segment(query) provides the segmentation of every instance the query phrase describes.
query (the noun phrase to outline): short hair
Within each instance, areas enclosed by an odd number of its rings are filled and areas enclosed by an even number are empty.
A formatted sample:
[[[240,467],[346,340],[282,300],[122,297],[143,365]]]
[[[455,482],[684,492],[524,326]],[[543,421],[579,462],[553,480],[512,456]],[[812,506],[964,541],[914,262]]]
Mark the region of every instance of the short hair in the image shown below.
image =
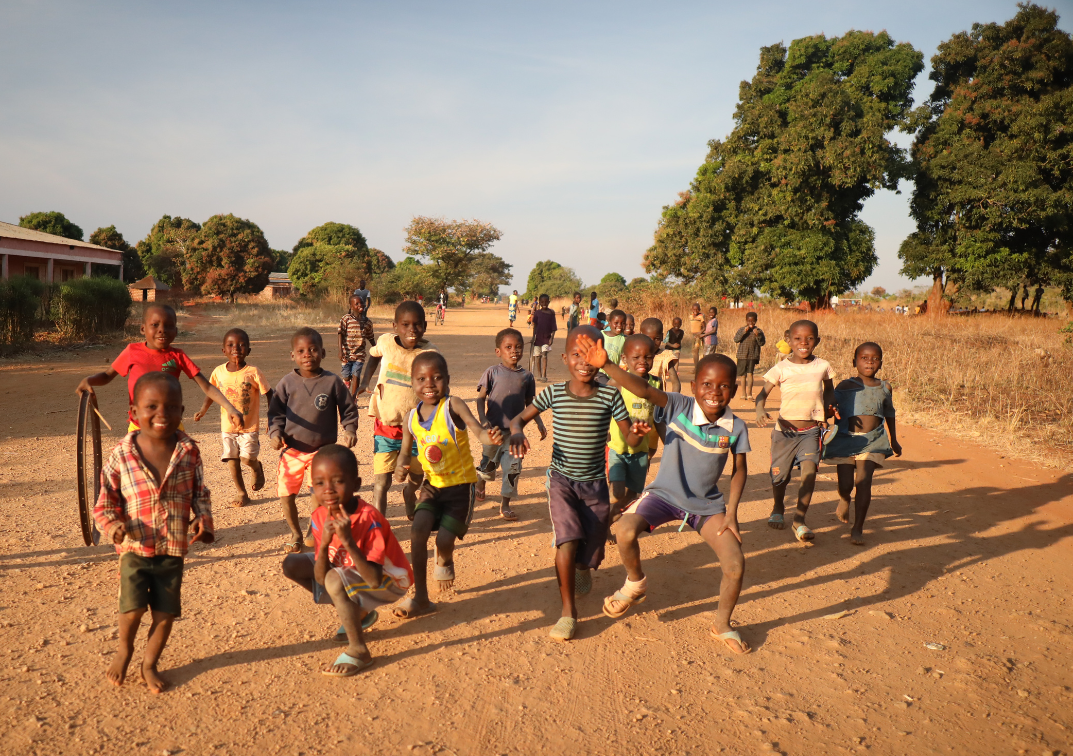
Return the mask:
[[[431,364],[440,369],[447,375],[448,369],[447,363],[443,355],[438,352],[429,350],[419,353],[414,359],[411,366],[411,376],[415,373],[419,367],[427,364]]]
[[[658,328],[661,333],[664,329],[664,325],[662,321],[655,317],[650,317],[644,319],[640,324],[639,329],[642,333],[646,328],[651,329]]]
[[[642,333],[636,333],[627,337],[624,342],[622,351],[623,355],[633,344],[642,343],[648,349],[654,352],[656,348],[655,342],[648,336]]]
[[[426,322],[426,316],[424,308],[417,302],[413,300],[405,300],[396,307],[394,315],[394,322],[398,322],[403,315],[409,314],[419,318],[422,323]]]
[[[359,282],[359,288],[364,289],[366,284],[366,279],[360,279]]]
[[[806,327],[811,328],[815,336],[818,338],[820,334],[816,323],[807,319],[804,319],[793,322],[786,333],[790,333],[800,327]]]
[[[736,362],[726,355],[719,353],[707,355],[701,358],[697,364],[694,373],[695,377],[700,375],[701,371],[710,365],[717,364],[730,371],[732,377],[736,378],[737,372],[737,367]]]
[[[292,349],[298,339],[303,338],[315,342],[323,350],[323,340],[321,334],[312,327],[305,326],[298,329],[291,337],[291,345]]]
[[[506,328],[497,333],[495,343],[496,348],[500,347],[503,340],[509,336],[515,337],[524,344],[524,337],[519,330],[512,328]]]
[[[148,319],[149,313],[155,310],[159,310],[170,316],[174,319],[177,319],[177,314],[174,308],[169,305],[161,303],[153,303],[146,306],[143,313],[143,323]]]
[[[579,291],[575,291],[573,295],[575,297],[580,297],[582,296],[580,292]]]
[[[597,298],[597,292],[593,291],[592,291],[590,295],[590,301]]]
[[[627,321],[631,319],[635,319],[634,315],[631,313],[626,313],[626,317]]]
[[[680,325],[683,321],[681,317],[676,316],[672,318],[672,328],[674,324],[677,321]]]
[[[883,349],[878,343],[869,341],[870,342],[864,342],[860,344],[855,348],[853,360],[855,362],[858,357],[860,350],[867,347],[871,347],[878,351],[881,361],[883,357]]]
[[[614,309],[608,314],[607,319],[609,321],[617,316],[621,316],[625,320],[626,316],[625,312],[619,309]]]
[[[747,320],[751,318],[755,320],[759,319],[758,318],[758,313],[754,310],[755,311],[750,311],[746,313],[746,316],[745,316]]]
[[[319,448],[312,458],[312,465],[317,464],[318,460],[332,461],[338,464],[344,473],[351,475],[355,481],[358,479],[358,462],[353,452],[345,446],[338,444],[330,444]]]
[[[578,326],[571,330],[567,336],[566,343],[567,349],[571,343],[575,342],[578,336],[583,334],[586,335],[595,342],[603,342],[604,336],[602,332],[597,327],[585,324]]]
[[[250,342],[250,338],[248,334],[245,330],[236,327],[230,329],[224,334],[222,343],[226,344],[229,337],[233,336],[237,336],[244,340],[249,347]]]
[[[140,395],[145,388],[152,384],[166,384],[168,390],[173,389],[178,392],[181,400],[182,394],[181,385],[176,377],[170,373],[162,371],[152,371],[144,374],[136,381],[131,393],[132,399],[132,404],[136,403]]]
[[[538,301],[549,300],[550,302],[550,296],[546,293],[541,293],[538,297]]]
[[[360,302],[364,303],[363,297],[357,294],[351,294],[348,299],[348,302],[352,302],[356,300]]]

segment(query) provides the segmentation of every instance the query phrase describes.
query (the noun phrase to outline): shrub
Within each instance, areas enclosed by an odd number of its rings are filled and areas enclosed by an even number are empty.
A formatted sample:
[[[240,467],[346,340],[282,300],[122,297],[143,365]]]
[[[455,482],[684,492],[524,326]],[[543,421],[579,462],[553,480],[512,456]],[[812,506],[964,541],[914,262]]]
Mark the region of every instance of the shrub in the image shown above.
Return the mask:
[[[45,286],[41,281],[31,277],[17,276],[0,282],[0,343],[7,345],[17,345],[32,339]]]
[[[122,329],[129,315],[132,302],[127,286],[121,281],[106,277],[78,278],[53,286],[50,311],[57,330],[63,338],[81,340],[92,336]]]

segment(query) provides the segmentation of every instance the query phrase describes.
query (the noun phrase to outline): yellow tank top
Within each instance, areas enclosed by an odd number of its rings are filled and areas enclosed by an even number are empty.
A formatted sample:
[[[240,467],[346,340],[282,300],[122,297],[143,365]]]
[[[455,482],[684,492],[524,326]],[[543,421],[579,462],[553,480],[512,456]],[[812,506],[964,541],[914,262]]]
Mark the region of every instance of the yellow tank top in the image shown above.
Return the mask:
[[[654,426],[654,406],[651,402],[642,399],[621,386],[620,392],[630,417],[630,422],[643,421]],[[610,435],[608,446],[619,454],[648,452],[650,448],[650,439],[647,435],[638,446],[634,447],[627,446],[625,437],[614,420],[612,420],[609,427]],[[662,381],[654,375],[648,375],[647,381],[651,387],[662,388]],[[653,426],[653,436],[656,430]],[[658,435],[656,437],[658,444]]]
[[[432,418],[426,424],[421,422],[419,412],[423,403],[409,413],[409,426],[411,434],[417,444],[420,463],[431,485],[438,488],[477,483],[477,477],[469,445],[468,431],[455,425],[449,409],[450,397],[444,397],[439,403]]]

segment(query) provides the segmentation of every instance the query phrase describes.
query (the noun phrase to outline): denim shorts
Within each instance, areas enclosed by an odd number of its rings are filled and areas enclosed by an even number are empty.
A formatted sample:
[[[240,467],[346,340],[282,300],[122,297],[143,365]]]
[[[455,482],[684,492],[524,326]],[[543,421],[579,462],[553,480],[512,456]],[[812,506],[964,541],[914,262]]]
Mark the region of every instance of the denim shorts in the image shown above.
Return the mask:
[[[344,381],[348,381],[352,378],[355,380],[360,381],[364,365],[364,362],[357,361],[343,362],[339,375]]]

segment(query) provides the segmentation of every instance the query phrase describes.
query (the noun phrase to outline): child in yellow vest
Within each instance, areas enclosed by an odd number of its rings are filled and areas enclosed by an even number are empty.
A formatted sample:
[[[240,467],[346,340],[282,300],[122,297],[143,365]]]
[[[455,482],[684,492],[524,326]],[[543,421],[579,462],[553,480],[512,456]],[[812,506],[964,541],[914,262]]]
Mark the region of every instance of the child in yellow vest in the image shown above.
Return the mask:
[[[412,448],[415,444],[425,479],[420,487],[411,532],[411,560],[414,570],[414,596],[399,603],[394,610],[395,616],[407,618],[435,611],[435,605],[429,600],[427,586],[428,539],[433,531],[438,531],[436,538],[436,563],[433,575],[441,592],[452,589],[455,578],[453,552],[456,538],[462,538],[466,534],[473,510],[477,476],[469,444],[469,428],[478,429],[481,444],[498,445],[503,441],[500,428],[482,429],[465,403],[449,394],[449,376],[445,359],[438,352],[423,352],[414,358],[411,369],[412,384],[419,403],[409,414],[403,426],[403,438],[395,472],[395,481],[402,482],[410,475]]]
[[[644,490],[650,459],[650,441],[647,434],[637,446],[629,446],[624,435],[616,422],[611,421],[609,440],[608,480],[610,484],[611,522],[616,522],[627,505]],[[655,342],[648,335],[636,334],[627,338],[623,348],[622,357],[628,372],[648,381],[649,385],[658,389],[662,388],[662,381],[650,373],[656,348]],[[654,406],[650,401],[642,399],[623,387],[618,387],[628,413],[630,424],[641,422],[653,426]],[[614,543],[613,536],[608,539]]]

